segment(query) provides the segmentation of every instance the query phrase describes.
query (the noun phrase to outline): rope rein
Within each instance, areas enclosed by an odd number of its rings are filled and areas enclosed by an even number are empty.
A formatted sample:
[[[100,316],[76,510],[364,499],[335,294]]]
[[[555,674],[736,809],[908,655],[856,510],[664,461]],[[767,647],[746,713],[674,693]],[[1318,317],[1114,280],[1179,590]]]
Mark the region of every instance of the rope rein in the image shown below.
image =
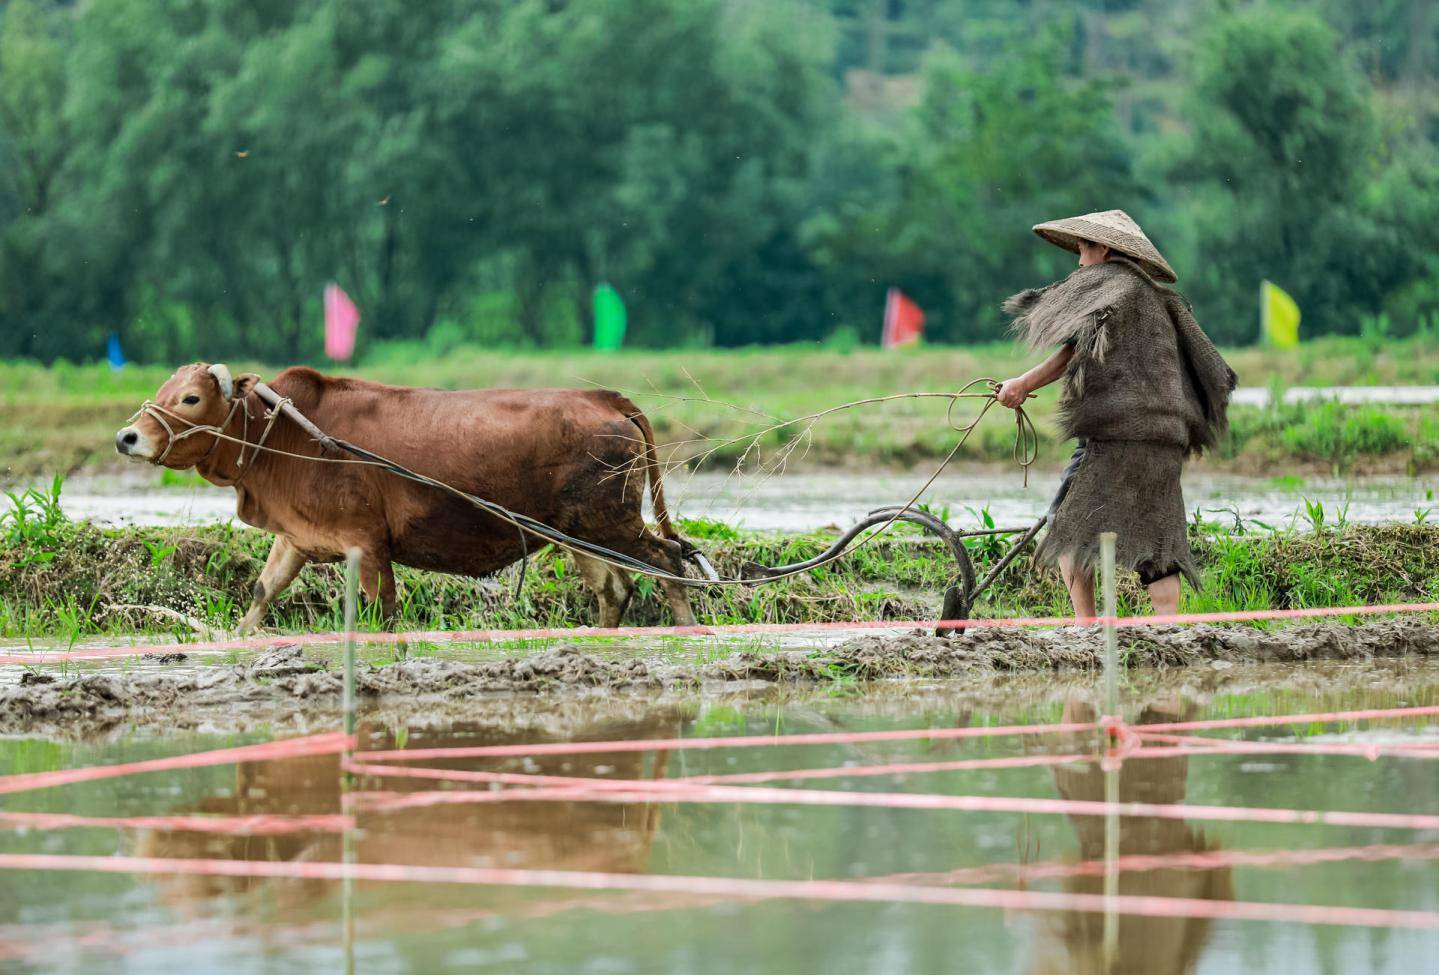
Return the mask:
[[[145,401],[128,422],[133,423],[144,414],[152,417],[166,431],[167,441],[164,450],[150,462],[156,465],[162,464],[177,443],[192,436],[209,434],[215,437],[210,449],[194,466],[204,463],[211,457],[222,442],[230,441],[241,445],[236,462],[237,473],[225,486],[237,486],[252,467],[256,456],[262,451],[304,460],[334,463],[371,463],[298,454],[267,447],[266,443],[284,408],[294,409],[292,401],[289,397],[279,397],[273,407],[263,414],[266,424],[258,441],[252,444],[247,438],[251,417],[247,394],[235,398],[225,420],[219,425],[197,424],[151,400]],[[225,432],[238,411],[243,417],[242,433],[238,439]],[[188,424],[186,429],[177,434],[166,418]],[[246,449],[250,449],[249,464],[246,459]]]
[[[624,570],[695,588],[718,586],[754,586],[785,579],[834,562],[887,532],[924,495],[958,454],[997,400],[1000,383],[990,378],[974,379],[954,393],[906,394],[949,398],[945,422],[961,436],[920,488],[882,524],[852,546],[840,549],[817,563],[759,578],[722,578],[696,579],[665,570],[622,552],[568,534],[535,519],[415,471],[347,441],[324,434],[295,407],[289,397],[282,397],[257,377],[251,392],[271,407],[263,414],[266,424],[257,443],[249,443],[248,432],[251,417],[247,393],[236,397],[222,425],[199,424],[147,399],[130,419],[131,424],[142,415],[152,416],[168,434],[165,449],[150,463],[160,465],[170,454],[176,443],[193,436],[210,434],[216,440],[197,464],[209,459],[222,441],[240,444],[236,475],[226,486],[238,486],[261,452],[309,462],[377,467],[395,475],[438,490],[464,501],[516,527],[523,538],[530,533],[556,546]],[[323,450],[338,449],[353,454],[355,459],[296,453],[265,444],[282,413],[288,416]],[[1027,487],[1029,469],[1038,457],[1038,432],[1022,406],[1016,408],[1016,438],[1012,456],[1022,469]],[[973,418],[961,425],[953,419],[954,408],[960,399],[981,399],[985,401]],[[877,401],[873,399],[849,402],[824,411],[826,415]],[[226,432],[238,411],[244,418],[239,438]],[[188,425],[177,434],[166,418]],[[982,392],[973,391],[980,384],[988,388]]]

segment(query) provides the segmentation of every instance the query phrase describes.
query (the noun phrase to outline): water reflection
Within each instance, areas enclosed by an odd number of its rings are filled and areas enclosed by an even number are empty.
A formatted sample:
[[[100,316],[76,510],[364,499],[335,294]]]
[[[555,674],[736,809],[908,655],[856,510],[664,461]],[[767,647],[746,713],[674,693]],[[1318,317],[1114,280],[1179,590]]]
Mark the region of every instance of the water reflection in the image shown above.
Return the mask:
[[[22,958],[37,971],[112,971],[123,953],[131,971],[339,971],[352,943],[357,971],[663,972],[690,975],[728,972],[1015,971],[1033,973],[1368,970],[1423,971],[1433,957],[1432,933],[1120,916],[1115,964],[1104,963],[1104,917],[774,899],[745,901],[720,896],[401,883],[356,883],[352,900],[337,882],[26,873],[0,883],[0,969]],[[355,859],[365,863],[501,866],[781,879],[878,878],[914,884],[976,883],[1099,894],[1104,877],[1066,868],[1104,860],[1104,819],[867,808],[684,804],[627,803],[515,802],[417,805],[389,811],[360,806]],[[1051,677],[858,687],[852,692],[740,692],[708,698],[496,698],[371,712],[362,728],[366,749],[743,733],[764,734],[1089,720],[1094,711],[1071,698],[1093,682]],[[1120,800],[1178,803],[1192,797],[1229,805],[1405,810],[1437,788],[1435,763],[1320,756],[1254,761],[1241,756],[1173,757],[1126,761],[1114,784]],[[1364,666],[1324,664],[1133,677],[1128,693],[1142,723],[1278,710],[1288,713],[1439,704],[1439,665],[1380,661]],[[5,801],[93,816],[177,813],[315,815],[343,808],[338,759],[304,758],[263,765],[159,773]],[[665,765],[641,753],[448,762],[452,768],[525,770],[562,775],[649,778],[1022,755],[1028,748],[1090,751],[1092,742],[989,740],[673,752]],[[1427,861],[1338,863],[1287,869],[1157,870],[1119,875],[1123,895],[1231,899],[1237,883],[1248,900],[1436,910],[1439,863]],[[293,862],[344,860],[343,836],[321,833],[245,838],[190,833],[77,830],[0,833],[0,848],[21,852],[100,853]],[[1272,824],[1211,824],[1126,816],[1118,845],[1123,855],[1175,856],[1211,850],[1364,845],[1376,842],[1373,830]],[[822,789],[1101,799],[1106,774],[1091,764],[810,783]],[[188,738],[160,742],[137,736],[53,762],[128,761],[234,743]],[[34,741],[0,740],[0,772],[36,769]],[[363,789],[410,793],[445,788],[433,780],[365,778]],[[354,920],[354,939],[345,937],[345,909]],[[1426,734],[1415,724],[1385,734]]]
[[[1144,973],[1148,975],[1178,975],[1193,971],[1208,938],[1212,922],[1203,918],[1177,918],[1119,915],[1117,952],[1110,958],[1105,949],[1103,914],[1067,912],[1040,920],[1032,972],[1038,975],[1053,973]],[[1170,868],[1119,873],[1119,895],[1231,900],[1235,897],[1230,867],[1210,869]],[[1182,804],[1187,794],[1189,758],[1178,755],[1125,761],[1118,770],[1118,802]],[[1119,818],[1119,856],[1200,853],[1218,848],[1203,832],[1178,819],[1134,816]],[[1063,799],[1100,802],[1106,799],[1106,773],[1097,761],[1053,768],[1052,773],[1057,794]],[[1095,815],[1072,815],[1067,818],[1077,838],[1079,861],[1099,861],[1105,857],[1105,818]],[[1146,706],[1135,723],[1150,724],[1189,720],[1198,709],[1176,697]],[[1064,889],[1070,893],[1104,894],[1104,878],[1098,874],[1065,878]],[[1063,722],[1093,722],[1097,712],[1090,703],[1076,700],[1065,704]]]
[[[660,805],[645,803],[553,802],[425,804],[392,811],[358,808],[352,858],[358,862],[641,873],[647,868],[660,821]],[[1211,931],[1206,919],[1120,916],[1118,956],[1106,961],[1102,915],[1076,912],[1037,917],[1031,973],[1139,972],[1173,975],[1192,971]],[[179,812],[239,816],[260,813],[298,815],[329,814],[342,808],[343,780],[338,756],[315,756],[238,765],[232,793],[209,797]],[[683,732],[683,717],[675,710],[660,710],[635,720],[593,720],[548,735],[491,724],[461,723],[407,737],[376,725],[361,725],[360,737],[368,749],[675,737]],[[136,853],[144,856],[282,861],[334,861],[347,858],[341,834],[229,836],[158,830],[138,835]],[[470,770],[520,769],[544,774],[634,779],[662,779],[667,772],[665,753],[618,753],[542,756],[522,760],[460,759],[426,762],[431,767]],[[336,890],[328,881],[185,876],[151,878],[172,908],[215,897],[265,890],[267,903],[281,909],[322,902]],[[1122,895],[1220,899],[1234,898],[1230,868],[1203,870],[1173,868],[1121,873],[1117,889]],[[1176,756],[1127,761],[1117,773],[1119,801],[1177,804],[1186,800],[1189,759]],[[1192,853],[1216,848],[1201,831],[1180,820],[1126,816],[1120,820],[1119,856]],[[1069,800],[1104,801],[1106,774],[1095,761],[1051,769],[1055,793]],[[1100,861],[1105,853],[1104,817],[1070,816],[1078,861]],[[1142,724],[1188,719],[1197,709],[1175,697],[1145,706],[1137,721]],[[369,780],[366,787],[395,792],[430,791],[438,786],[433,780]],[[1063,888],[1074,893],[1102,894],[1102,875],[1066,877]],[[1064,706],[1063,722],[1091,722],[1096,716],[1091,704],[1075,699]],[[685,898],[631,898],[645,910],[684,907]],[[969,724],[967,708],[944,724]],[[446,919],[432,916],[421,924],[444,927]],[[930,757],[958,745],[940,743]],[[580,902],[564,895],[556,903],[572,906]],[[713,903],[711,898],[696,898],[689,907]],[[480,915],[463,913],[449,920],[471,920]],[[1092,743],[1076,741],[1067,744],[1082,751]]]
[[[445,804],[392,810],[356,810],[353,857],[356,862],[618,872],[643,871],[660,819],[660,806],[647,803],[510,802]],[[256,814],[308,815],[334,813],[342,808],[343,779],[337,754],[238,764],[233,791],[173,812],[236,816]],[[610,740],[677,736],[681,726],[677,712],[660,710],[637,720],[591,722],[551,736],[487,725],[458,723],[439,731],[401,737],[390,730],[361,723],[358,736],[368,749],[497,745],[555,740]],[[278,861],[339,861],[345,853],[340,833],[299,833],[276,836],[227,836],[175,830],[149,830],[138,835],[135,852],[140,856]],[[187,901],[264,888],[273,892],[280,906],[315,900],[330,889],[330,881],[222,877],[155,877],[170,901]],[[523,771],[546,774],[630,779],[663,778],[666,773],[666,753],[625,752],[546,756],[524,760]],[[515,768],[499,760],[477,758],[427,762],[428,767],[469,770]],[[397,793],[434,789],[434,781],[386,778],[380,788]]]

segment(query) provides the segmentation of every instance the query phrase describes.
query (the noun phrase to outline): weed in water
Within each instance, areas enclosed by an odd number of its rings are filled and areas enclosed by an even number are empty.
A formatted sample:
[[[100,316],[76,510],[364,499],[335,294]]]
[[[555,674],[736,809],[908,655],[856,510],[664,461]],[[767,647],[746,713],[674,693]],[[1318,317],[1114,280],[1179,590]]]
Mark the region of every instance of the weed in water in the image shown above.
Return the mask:
[[[692,730],[696,737],[723,737],[743,734],[747,727],[747,720],[741,710],[729,705],[714,705],[705,709],[701,715],[696,719]]]

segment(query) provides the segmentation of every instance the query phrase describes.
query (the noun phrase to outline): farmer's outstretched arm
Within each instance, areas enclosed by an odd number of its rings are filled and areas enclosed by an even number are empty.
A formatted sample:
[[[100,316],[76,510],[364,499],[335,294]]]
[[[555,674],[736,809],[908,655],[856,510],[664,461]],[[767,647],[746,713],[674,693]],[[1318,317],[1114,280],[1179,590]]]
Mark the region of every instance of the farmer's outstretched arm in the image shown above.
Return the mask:
[[[1074,353],[1073,345],[1065,345],[1045,360],[1022,375],[1003,382],[997,394],[997,400],[1001,405],[1015,409],[1023,403],[1027,395],[1059,379],[1064,373]]]

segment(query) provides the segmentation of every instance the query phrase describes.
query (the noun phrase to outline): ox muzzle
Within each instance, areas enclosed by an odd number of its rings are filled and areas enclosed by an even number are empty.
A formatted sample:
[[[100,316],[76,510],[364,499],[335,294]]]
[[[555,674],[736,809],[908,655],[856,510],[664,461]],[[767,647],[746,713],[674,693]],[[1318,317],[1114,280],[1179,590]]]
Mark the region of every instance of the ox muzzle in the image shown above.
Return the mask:
[[[140,431],[134,424],[123,428],[116,433],[115,440],[115,448],[118,453],[136,462],[147,462],[154,459],[156,455],[156,446],[149,436]]]

